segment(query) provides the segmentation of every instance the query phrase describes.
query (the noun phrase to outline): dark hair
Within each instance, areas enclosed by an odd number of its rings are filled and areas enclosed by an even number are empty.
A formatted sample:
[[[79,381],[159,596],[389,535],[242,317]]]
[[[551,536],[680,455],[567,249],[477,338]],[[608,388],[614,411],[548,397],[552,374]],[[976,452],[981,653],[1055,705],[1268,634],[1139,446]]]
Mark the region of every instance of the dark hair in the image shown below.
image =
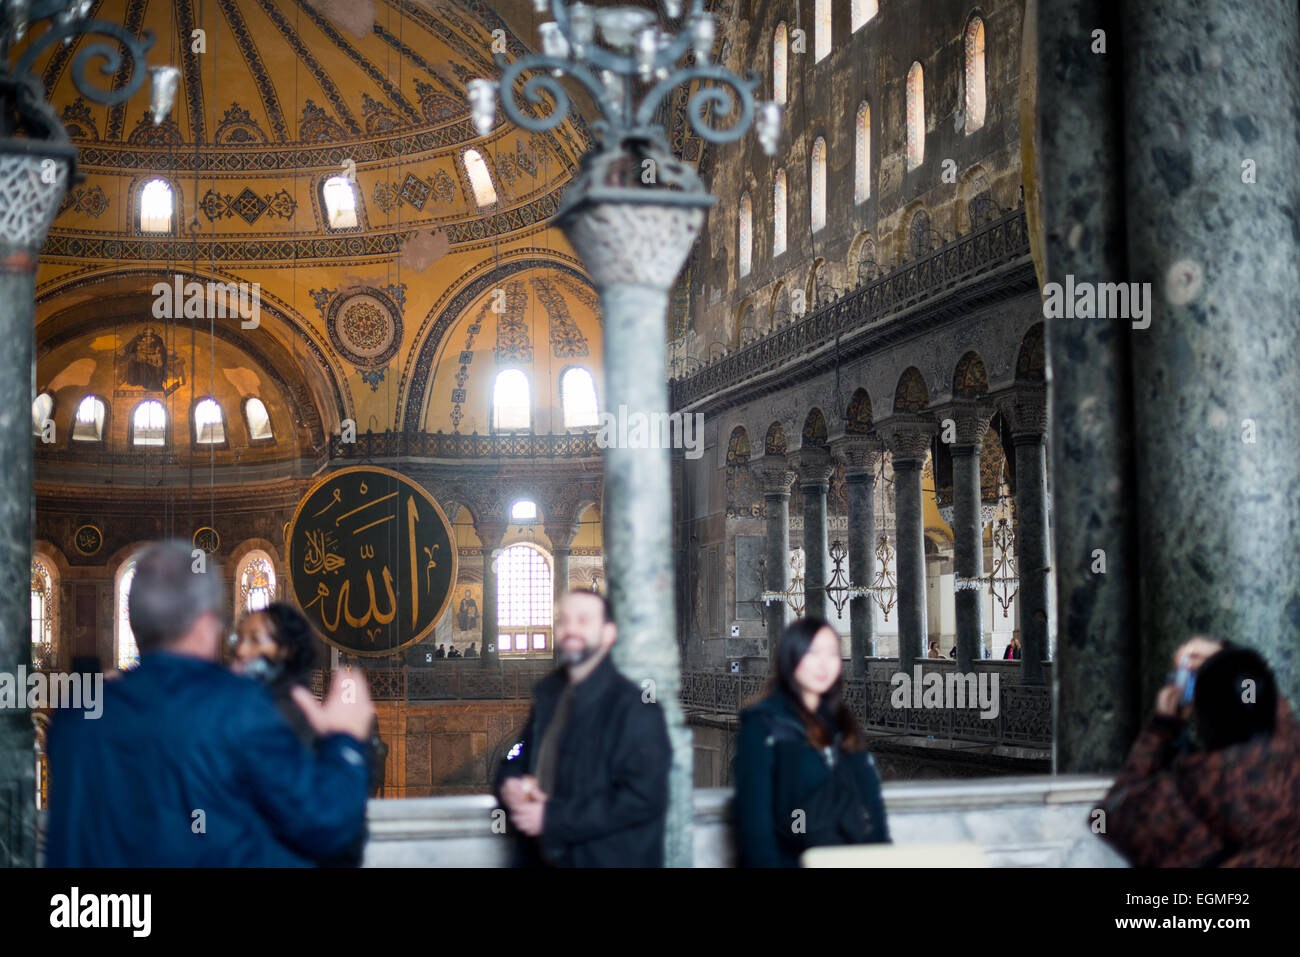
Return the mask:
[[[607,597],[599,592],[592,588],[574,588],[569,590],[568,595],[588,595],[595,598],[601,603],[603,622],[613,623],[614,619],[612,611],[612,607]]]
[[[825,747],[831,744],[830,736],[821,720],[806,708],[794,675],[795,671],[808,651],[817,633],[824,628],[834,629],[826,620],[813,616],[798,618],[788,626],[780,639],[774,670],[768,682],[768,692],[784,694],[806,727],[810,742],[817,747]],[[847,752],[865,748],[865,742],[853,714],[843,699],[843,673],[822,696],[819,710],[842,735],[841,745]]]
[[[1193,702],[1197,733],[1206,749],[1216,750],[1246,741],[1260,733],[1272,735],[1276,724],[1277,692],[1275,679],[1265,660],[1253,650],[1225,644],[1224,648],[1206,660],[1197,671]]]
[[[142,653],[157,650],[184,636],[203,615],[212,613],[224,622],[223,587],[219,564],[213,556],[206,555],[202,572],[193,571],[193,546],[180,540],[169,540],[149,546],[137,560],[128,598],[128,616],[132,633]]]
[[[309,622],[294,606],[283,602],[273,602],[261,611],[268,616],[271,634],[277,645],[287,652],[283,660],[285,680],[306,685],[311,670],[316,664],[316,638]]]

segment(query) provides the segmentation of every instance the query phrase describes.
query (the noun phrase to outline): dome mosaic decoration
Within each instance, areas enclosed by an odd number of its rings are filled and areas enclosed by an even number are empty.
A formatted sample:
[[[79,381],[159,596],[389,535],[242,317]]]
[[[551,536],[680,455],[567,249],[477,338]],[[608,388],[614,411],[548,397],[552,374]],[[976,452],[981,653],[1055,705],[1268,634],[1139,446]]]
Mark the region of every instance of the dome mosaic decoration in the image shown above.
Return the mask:
[[[401,341],[402,331],[399,306],[386,294],[377,289],[369,288],[336,298],[330,307],[327,319],[327,329],[332,344],[346,360],[359,368],[372,369],[385,365],[395,354]]]

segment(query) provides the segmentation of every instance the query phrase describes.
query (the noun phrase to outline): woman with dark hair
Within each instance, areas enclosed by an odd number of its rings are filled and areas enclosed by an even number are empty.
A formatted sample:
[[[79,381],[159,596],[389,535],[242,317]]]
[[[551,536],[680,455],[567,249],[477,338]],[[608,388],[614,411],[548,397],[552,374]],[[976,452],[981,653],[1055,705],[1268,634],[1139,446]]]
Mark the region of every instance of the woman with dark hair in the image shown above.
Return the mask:
[[[840,635],[823,619],[807,616],[792,623],[781,636],[775,668],[762,701],[742,713],[735,770],[736,792],[735,809],[740,865],[752,867],[795,867],[804,849],[820,846],[889,842],[879,776],[860,729],[842,695]]]
[[[288,724],[305,747],[314,751],[318,741],[317,733],[293,698],[292,691],[297,685],[310,689],[311,672],[317,661],[317,639],[307,619],[291,604],[276,602],[261,610],[246,614],[238,623],[232,649],[232,669],[265,684]],[[387,748],[378,732],[377,716],[367,746],[371,797],[376,796],[382,786]],[[357,845],[339,859],[319,862],[324,866],[360,866],[366,834],[364,830]]]

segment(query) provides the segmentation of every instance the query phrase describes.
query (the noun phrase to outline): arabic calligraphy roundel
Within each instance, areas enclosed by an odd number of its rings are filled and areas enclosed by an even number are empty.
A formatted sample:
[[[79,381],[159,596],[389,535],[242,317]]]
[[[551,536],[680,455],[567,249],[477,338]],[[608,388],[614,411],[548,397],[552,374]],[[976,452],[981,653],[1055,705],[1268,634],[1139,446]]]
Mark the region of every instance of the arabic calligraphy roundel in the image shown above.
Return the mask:
[[[366,466],[337,470],[315,484],[301,501],[290,524],[287,537],[289,578],[296,602],[324,640],[345,653],[362,656],[387,656],[427,636],[449,606],[456,575],[457,552],[451,527],[441,508],[423,488],[394,471]]]

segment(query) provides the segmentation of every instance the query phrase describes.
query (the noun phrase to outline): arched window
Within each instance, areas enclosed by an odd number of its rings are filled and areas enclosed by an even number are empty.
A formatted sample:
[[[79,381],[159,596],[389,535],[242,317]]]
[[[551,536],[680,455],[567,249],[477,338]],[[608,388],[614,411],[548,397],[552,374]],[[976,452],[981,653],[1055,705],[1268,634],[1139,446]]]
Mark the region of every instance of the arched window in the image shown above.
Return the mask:
[[[326,180],[322,188],[322,198],[325,206],[327,226],[331,229],[355,229],[359,224],[357,212],[357,198],[352,184],[348,177],[341,175],[335,175]]]
[[[117,634],[116,639],[116,658],[117,668],[125,670],[139,663],[139,650],[129,621],[129,596],[136,569],[135,559],[131,559],[119,573],[117,590],[116,615]]]
[[[513,503],[511,510],[511,522],[527,523],[536,522],[538,515],[536,503],[530,500],[522,499]]]
[[[31,579],[30,585],[31,597],[31,655],[33,668],[48,669],[55,667],[54,588],[54,576],[51,570],[41,558],[34,558],[30,565]]]
[[[42,431],[44,424],[53,411],[53,397],[48,393],[42,393],[33,401],[32,410],[33,434],[39,436]]]
[[[485,161],[480,153],[476,150],[471,149],[464,152],[463,158],[467,174],[478,206],[483,207],[497,203],[498,197]]]
[[[276,599],[276,579],[273,565],[269,557],[263,551],[252,551],[244,558],[238,580],[238,614],[244,614],[261,610]]]
[[[826,219],[826,143],[824,138],[818,137],[814,143],[812,152],[810,178],[811,214],[811,228],[814,233],[825,227]]]
[[[225,440],[224,420],[222,411],[218,403],[213,399],[209,397],[201,399],[196,405],[194,412],[195,441],[200,444],[223,444]]]
[[[164,446],[166,439],[166,414],[162,403],[157,400],[145,400],[136,407],[133,417],[133,446]]]
[[[970,134],[984,126],[986,114],[986,105],[985,31],[982,21],[979,17],[972,17],[967,26],[964,37],[965,57],[965,133]]]
[[[741,196],[739,217],[738,248],[739,276],[744,277],[750,273],[752,266],[752,202],[750,197],[747,193]]]
[[[72,440],[77,441],[97,442],[103,440],[103,428],[106,410],[105,403],[99,397],[88,395],[83,398],[78,407],[74,420]]]
[[[508,369],[498,373],[493,390],[492,421],[494,430],[525,430],[531,427],[531,392],[527,376],[519,369]]]
[[[503,653],[549,653],[554,616],[552,570],[546,555],[537,547],[528,543],[518,543],[503,550],[498,559],[498,650]]]
[[[855,32],[878,14],[878,0],[851,0],[851,30]]]
[[[815,62],[819,62],[831,53],[832,34],[831,0],[814,0],[814,42]]]
[[[788,46],[788,31],[785,23],[781,22],[777,26],[774,33],[773,50],[773,97],[776,103],[783,105],[787,103],[787,68]]]
[[[565,371],[561,380],[561,398],[563,409],[564,426],[566,429],[595,427],[599,422],[597,399],[593,377],[589,371],[576,366]]]
[[[140,228],[142,232],[159,233],[171,232],[175,204],[171,185],[163,179],[153,179],[146,183],[140,193],[139,209],[140,213]]]
[[[244,401],[244,410],[250,441],[257,441],[269,440],[273,439],[273,433],[269,415],[264,403],[258,397],[250,397]]]
[[[773,256],[781,255],[786,249],[787,241],[787,203],[786,176],[784,168],[776,172],[773,191],[773,216],[774,220],[773,233]]]
[[[906,87],[906,134],[907,167],[910,171],[920,166],[924,159],[925,114],[923,70],[919,62],[914,62],[909,70]]]
[[[870,179],[870,106],[866,103],[862,103],[857,112],[855,146],[855,203],[862,203],[870,197],[871,188]]]

